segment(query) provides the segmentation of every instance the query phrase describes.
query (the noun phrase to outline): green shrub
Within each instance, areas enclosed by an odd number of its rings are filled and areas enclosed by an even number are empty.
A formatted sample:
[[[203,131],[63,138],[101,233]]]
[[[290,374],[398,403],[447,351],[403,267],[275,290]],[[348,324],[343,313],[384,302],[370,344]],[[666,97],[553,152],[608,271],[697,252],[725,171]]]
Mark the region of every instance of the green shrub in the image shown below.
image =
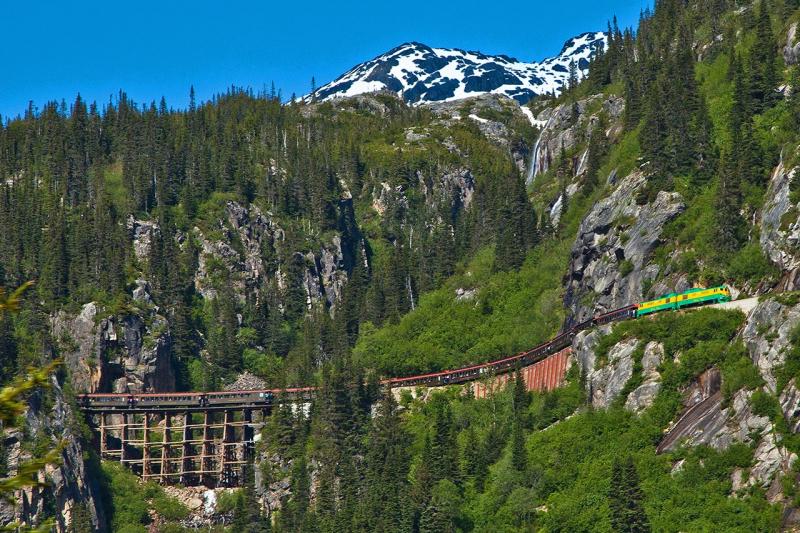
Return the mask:
[[[216,512],[219,514],[226,514],[233,511],[237,501],[239,490],[233,491],[225,491],[217,494],[216,507]]]
[[[737,343],[733,348],[729,350],[725,361],[721,364],[722,380],[722,391],[725,398],[730,399],[735,392],[743,388],[751,390],[764,384],[763,379],[741,343]]]
[[[750,399],[750,403],[753,413],[759,416],[764,416],[769,417],[772,421],[780,412],[780,406],[776,397],[764,390],[757,390],[752,395]]]
[[[162,490],[158,495],[152,499],[152,508],[159,516],[168,521],[177,521],[186,519],[189,515],[189,509],[178,500],[163,493]]]
[[[160,486],[154,483],[141,483],[138,477],[116,462],[103,461],[101,466],[105,482],[110,498],[110,514],[109,518],[113,531],[125,531],[131,533],[140,533],[146,531],[151,521],[149,510],[153,510],[162,518],[167,521],[175,521],[182,520],[188,517],[189,511],[182,503],[166,494]]]
[[[764,255],[758,242],[756,241],[747,245],[734,255],[730,262],[728,272],[731,279],[742,282],[749,281],[754,283],[766,278],[775,278],[779,274],[777,267],[768,260]]]
[[[634,270],[634,264],[629,260],[624,260],[619,263],[619,273],[622,278],[626,277],[629,274]]]
[[[130,533],[139,533],[147,531],[145,527],[151,522],[148,510],[148,504],[144,497],[144,491],[136,476],[119,464],[114,462],[104,461],[102,467],[110,493],[113,511],[110,520],[113,531],[122,531]]]

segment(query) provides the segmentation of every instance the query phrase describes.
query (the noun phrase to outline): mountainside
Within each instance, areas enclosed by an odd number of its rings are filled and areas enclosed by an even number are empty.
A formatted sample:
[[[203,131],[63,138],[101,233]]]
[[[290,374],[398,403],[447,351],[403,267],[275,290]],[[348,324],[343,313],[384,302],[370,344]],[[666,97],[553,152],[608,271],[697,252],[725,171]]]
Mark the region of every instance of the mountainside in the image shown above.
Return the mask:
[[[434,48],[415,42],[403,44],[369,61],[359,64],[335,80],[317,89],[304,99],[326,100],[379,91],[393,92],[409,103],[451,101],[487,93],[505,95],[523,104],[537,96],[547,94],[559,94],[569,82],[570,64],[574,62],[577,77],[582,77],[588,70],[590,59],[607,44],[607,35],[601,32],[587,32],[568,40],[558,55],[539,62],[526,63],[504,55],[486,55],[479,52],[456,49]]]
[[[0,477],[23,473],[25,461],[55,449],[62,463],[36,469],[41,487],[24,482],[12,501],[0,500],[0,522],[55,520],[58,531],[166,531],[389,532],[670,531],[794,531],[800,526],[800,95],[800,3],[663,0],[643,14],[637,31],[611,26],[604,51],[593,59],[587,75],[555,97],[536,98],[522,106],[506,94],[492,93],[414,106],[398,89],[288,103],[237,90],[184,110],[135,104],[123,93],[103,109],[77,98],[69,108],[56,102],[0,125],[0,363],[2,384],[58,359],[62,366],[2,422]],[[125,466],[97,459],[92,438],[72,400],[76,391],[139,393],[245,387],[319,386],[310,408],[274,407],[257,444],[251,474],[242,488],[158,485],[140,482]],[[484,397],[466,386],[381,392],[373,379],[457,368],[521,352],[596,314],[689,288],[727,285],[738,306],[671,311],[588,329],[575,336],[565,386],[553,392],[527,393],[519,380]],[[18,302],[6,303],[5,296],[28,280],[38,281]],[[408,57],[448,58],[410,44]]]

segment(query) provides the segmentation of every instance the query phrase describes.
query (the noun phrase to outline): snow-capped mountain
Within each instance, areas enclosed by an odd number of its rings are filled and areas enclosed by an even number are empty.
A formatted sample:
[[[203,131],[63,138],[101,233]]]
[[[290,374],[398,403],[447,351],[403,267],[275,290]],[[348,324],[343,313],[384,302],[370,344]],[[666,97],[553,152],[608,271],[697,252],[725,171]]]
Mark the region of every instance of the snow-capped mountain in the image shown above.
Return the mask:
[[[552,93],[558,94],[568,81],[570,61],[575,61],[579,77],[586,74],[591,56],[608,43],[604,32],[588,32],[568,40],[558,55],[539,62],[526,63],[504,55],[486,55],[479,52],[442,48],[434,48],[415,42],[403,44],[369,61],[360,64],[335,80],[317,89],[313,94],[318,101],[378,91],[392,91],[411,103],[454,100],[487,93],[503,94],[524,103],[538,95]],[[310,100],[310,94],[303,99]]]

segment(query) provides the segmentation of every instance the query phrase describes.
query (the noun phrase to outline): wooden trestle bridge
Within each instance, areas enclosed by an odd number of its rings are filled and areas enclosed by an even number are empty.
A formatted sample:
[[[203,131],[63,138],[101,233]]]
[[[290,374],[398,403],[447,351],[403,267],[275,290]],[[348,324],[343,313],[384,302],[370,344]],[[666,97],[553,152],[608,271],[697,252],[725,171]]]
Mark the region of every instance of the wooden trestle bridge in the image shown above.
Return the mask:
[[[95,428],[101,458],[119,461],[143,478],[167,484],[218,486],[235,486],[242,482],[243,467],[250,459],[262,428],[274,405],[285,402],[299,408],[311,402],[316,392],[315,386],[299,388],[195,393],[175,392],[149,393],[88,394],[79,395],[79,405]],[[473,382],[476,396],[481,397],[507,383],[512,372],[520,368],[527,390],[551,390],[562,385],[569,364],[572,341],[577,333],[591,326],[634,317],[636,306],[628,306],[590,319],[574,326],[551,340],[524,352],[488,363],[428,374],[386,379],[381,382],[383,386],[394,389],[441,386]]]
[[[316,388],[195,393],[103,394],[87,394],[79,397],[81,408],[95,429],[100,454],[103,459],[119,461],[143,479],[168,484],[219,486],[236,486],[242,482],[243,468],[252,458],[258,436],[276,404],[286,402],[299,409],[312,402]],[[514,365],[504,372],[489,372],[482,366],[478,368],[465,369],[460,377],[441,373],[427,383],[401,378],[393,383],[386,379],[383,384],[394,388],[458,384],[472,381],[476,397],[484,397],[493,390],[503,387],[509,381]],[[570,349],[566,348],[520,368],[528,390],[551,390],[562,385],[569,362]]]

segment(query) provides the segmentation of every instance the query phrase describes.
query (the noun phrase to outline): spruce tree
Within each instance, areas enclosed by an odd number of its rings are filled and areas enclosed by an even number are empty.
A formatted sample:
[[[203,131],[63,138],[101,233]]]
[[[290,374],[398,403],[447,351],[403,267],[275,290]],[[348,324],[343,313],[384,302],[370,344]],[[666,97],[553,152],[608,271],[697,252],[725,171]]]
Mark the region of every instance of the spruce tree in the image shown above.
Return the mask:
[[[404,430],[392,392],[387,390],[381,398],[377,414],[373,419],[369,434],[365,465],[364,493],[362,502],[364,521],[368,531],[391,532],[406,532],[411,530],[412,520],[410,494],[410,485],[408,481],[410,458],[408,448],[412,437]]]
[[[527,412],[530,398],[520,369],[516,370],[513,383],[512,410],[513,414],[512,427],[512,466],[519,472],[524,473],[527,468],[527,453],[525,447],[525,442],[524,431],[527,425]]]
[[[777,101],[778,95],[776,91],[778,83],[778,72],[776,66],[776,47],[773,36],[769,12],[765,0],[760,0],[756,13],[755,40],[749,55],[749,68],[751,81],[750,88],[751,95],[755,108],[755,112],[759,112],[770,107]]]
[[[611,523],[613,531],[623,533],[647,533],[651,531],[649,520],[643,508],[642,504],[644,497],[640,487],[638,475],[632,457],[628,456],[623,462],[616,458],[613,463],[609,495],[609,506],[611,513]]]
[[[83,502],[79,502],[74,505],[72,509],[70,524],[68,530],[69,533],[91,533],[95,531],[87,504]]]
[[[715,214],[716,236],[715,242],[720,253],[724,255],[739,250],[746,238],[746,223],[741,214],[742,198],[740,173],[739,175],[740,164],[733,152],[722,155],[720,164],[718,192],[716,196]]]
[[[251,463],[243,467],[243,475],[244,483],[242,487],[238,492],[233,514],[233,518],[230,530],[233,533],[269,533],[271,530],[269,517],[262,516],[261,507],[255,492],[254,467]]]
[[[456,530],[451,519],[434,498],[427,506],[420,517],[419,526],[419,533],[455,533]]]

